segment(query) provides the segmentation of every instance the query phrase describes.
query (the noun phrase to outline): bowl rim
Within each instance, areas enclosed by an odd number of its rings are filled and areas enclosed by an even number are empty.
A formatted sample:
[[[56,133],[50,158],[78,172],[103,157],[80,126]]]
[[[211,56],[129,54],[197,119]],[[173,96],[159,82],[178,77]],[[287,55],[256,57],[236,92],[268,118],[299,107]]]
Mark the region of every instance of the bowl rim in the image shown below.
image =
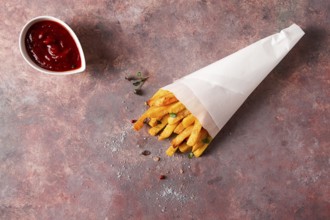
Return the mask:
[[[85,71],[86,67],[86,62],[83,50],[79,40],[74,31],[63,21],[57,18],[51,16],[45,15],[41,16],[38,16],[33,18],[26,23],[23,27],[20,33],[19,38],[19,47],[21,54],[26,62],[33,68],[38,71],[46,74],[55,75],[67,75],[79,73]],[[78,68],[73,70],[63,71],[53,71],[45,69],[39,66],[33,61],[29,55],[26,50],[25,44],[25,40],[26,34],[30,27],[34,24],[41,21],[53,21],[58,23],[62,25],[69,33],[74,40],[75,43],[78,49],[81,61],[81,66]]]

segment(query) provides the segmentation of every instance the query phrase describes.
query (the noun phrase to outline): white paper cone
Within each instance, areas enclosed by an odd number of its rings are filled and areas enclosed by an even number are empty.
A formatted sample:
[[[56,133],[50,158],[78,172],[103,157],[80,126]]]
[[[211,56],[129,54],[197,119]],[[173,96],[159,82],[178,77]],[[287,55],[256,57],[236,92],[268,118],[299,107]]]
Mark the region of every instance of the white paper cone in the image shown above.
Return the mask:
[[[186,76],[162,88],[162,89],[171,91],[201,123],[213,138],[238,109],[252,92],[271,71],[284,57],[305,33],[298,25],[294,24],[278,33],[267,37],[216,62]]]

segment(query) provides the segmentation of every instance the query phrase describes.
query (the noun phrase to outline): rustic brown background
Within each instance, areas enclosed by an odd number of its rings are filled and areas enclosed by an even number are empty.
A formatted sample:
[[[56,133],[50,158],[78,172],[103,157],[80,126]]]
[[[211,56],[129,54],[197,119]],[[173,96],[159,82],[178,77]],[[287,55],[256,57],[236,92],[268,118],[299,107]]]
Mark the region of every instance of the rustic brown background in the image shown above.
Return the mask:
[[[260,1],[170,0],[121,1],[91,0],[74,1],[68,0],[5,0],[0,10],[0,46],[0,219],[281,219],[330,219],[330,151],[329,118],[330,112],[329,17],[329,0]],[[130,120],[138,117],[144,110],[143,102],[159,88],[189,73],[228,55],[260,39],[289,26],[295,22],[303,28],[306,34],[296,46],[260,85],[223,129],[202,158],[189,160],[186,155],[177,155],[171,158],[164,156],[169,141],[158,142],[155,138],[147,136],[147,128],[137,133],[132,131]],[[49,76],[37,72],[27,65],[19,53],[18,40],[20,29],[29,19],[40,15],[50,15],[62,19],[74,29],[81,41],[87,60],[87,69],[83,74],[67,76]],[[123,77],[138,71],[149,74],[150,78],[144,86],[144,96],[137,96],[132,93],[131,85]],[[152,155],[146,156],[139,154],[144,150],[149,150]],[[160,174],[165,174],[167,179],[159,180]],[[152,159],[157,155],[162,159],[156,162]]]

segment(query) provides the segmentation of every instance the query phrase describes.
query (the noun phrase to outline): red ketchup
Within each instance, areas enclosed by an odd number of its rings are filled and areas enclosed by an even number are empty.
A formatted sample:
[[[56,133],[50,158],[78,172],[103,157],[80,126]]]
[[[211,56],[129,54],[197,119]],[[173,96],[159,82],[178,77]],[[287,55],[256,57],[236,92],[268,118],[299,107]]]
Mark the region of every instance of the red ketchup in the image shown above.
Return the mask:
[[[56,22],[52,21],[41,21],[32,25],[28,30],[25,39],[25,43],[27,52],[31,58],[36,64],[45,69],[53,71],[65,71],[77,69],[81,67],[81,59],[79,53],[78,48],[74,40],[68,31],[60,24]]]

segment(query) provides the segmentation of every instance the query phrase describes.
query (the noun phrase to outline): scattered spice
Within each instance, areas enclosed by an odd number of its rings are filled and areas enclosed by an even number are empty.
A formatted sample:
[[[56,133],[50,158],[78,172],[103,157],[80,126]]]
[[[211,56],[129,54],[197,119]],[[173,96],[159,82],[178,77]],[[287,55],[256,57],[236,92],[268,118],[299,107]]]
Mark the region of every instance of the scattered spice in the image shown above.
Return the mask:
[[[159,179],[161,180],[166,179],[166,176],[164,175],[160,175]]]
[[[131,122],[131,123],[135,123],[137,120],[136,119],[132,119]]]
[[[138,95],[142,95],[143,93],[142,94],[142,89],[141,89],[146,80],[150,77],[146,76],[143,76],[141,72],[137,72],[135,76],[125,76],[125,79],[131,82],[134,88],[134,93]]]
[[[191,159],[195,156],[194,155],[191,151],[188,155],[188,158]]]
[[[158,161],[160,160],[160,157],[156,157],[158,156],[154,157],[153,156],[153,160],[157,162]]]
[[[147,150],[144,150],[141,154],[145,156],[147,156],[151,154],[151,152]]]
[[[138,88],[134,90],[134,94],[138,95],[142,95],[143,93],[141,89],[139,88]]]

